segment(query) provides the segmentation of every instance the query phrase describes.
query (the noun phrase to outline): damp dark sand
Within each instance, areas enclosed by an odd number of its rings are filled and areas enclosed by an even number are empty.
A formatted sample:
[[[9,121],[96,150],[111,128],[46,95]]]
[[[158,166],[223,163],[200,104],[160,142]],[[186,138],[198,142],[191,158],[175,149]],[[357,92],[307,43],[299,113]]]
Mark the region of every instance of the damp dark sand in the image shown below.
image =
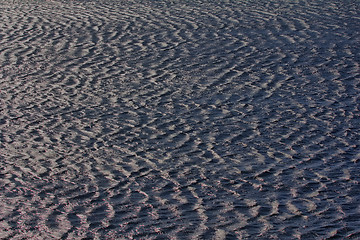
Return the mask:
[[[187,1],[183,0],[105,1],[0,1],[0,239],[360,239],[360,233],[360,106],[360,2],[355,0],[299,1],[251,0]]]

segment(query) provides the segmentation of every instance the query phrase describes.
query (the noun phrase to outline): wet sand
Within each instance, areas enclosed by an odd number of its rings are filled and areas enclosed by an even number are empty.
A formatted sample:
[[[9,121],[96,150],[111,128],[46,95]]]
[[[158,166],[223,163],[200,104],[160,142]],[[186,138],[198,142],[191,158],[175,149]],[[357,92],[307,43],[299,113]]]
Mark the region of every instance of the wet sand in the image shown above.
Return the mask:
[[[144,1],[10,1],[0,0],[0,239],[356,239],[360,238],[360,110],[360,3],[354,0],[304,1],[246,0]]]

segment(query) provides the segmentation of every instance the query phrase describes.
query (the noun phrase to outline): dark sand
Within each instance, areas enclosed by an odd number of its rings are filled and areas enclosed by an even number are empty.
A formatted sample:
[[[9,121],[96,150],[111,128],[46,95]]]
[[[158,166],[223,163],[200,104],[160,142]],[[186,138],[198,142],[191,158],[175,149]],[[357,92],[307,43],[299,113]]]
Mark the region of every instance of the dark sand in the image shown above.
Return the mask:
[[[355,0],[282,0],[209,0],[187,1],[183,0],[103,1],[20,1],[0,0],[0,239],[360,239],[360,110],[360,2]]]

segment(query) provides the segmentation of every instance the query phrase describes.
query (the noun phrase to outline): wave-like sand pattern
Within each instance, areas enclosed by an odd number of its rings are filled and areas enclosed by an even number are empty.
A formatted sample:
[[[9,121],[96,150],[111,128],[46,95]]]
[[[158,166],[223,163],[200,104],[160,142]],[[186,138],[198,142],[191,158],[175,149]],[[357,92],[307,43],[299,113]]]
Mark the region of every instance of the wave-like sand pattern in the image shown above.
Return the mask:
[[[360,83],[360,4],[356,1],[264,1],[207,0],[189,1],[109,1],[0,1],[0,175],[0,239],[356,239],[360,237],[359,161],[360,155],[359,109]]]

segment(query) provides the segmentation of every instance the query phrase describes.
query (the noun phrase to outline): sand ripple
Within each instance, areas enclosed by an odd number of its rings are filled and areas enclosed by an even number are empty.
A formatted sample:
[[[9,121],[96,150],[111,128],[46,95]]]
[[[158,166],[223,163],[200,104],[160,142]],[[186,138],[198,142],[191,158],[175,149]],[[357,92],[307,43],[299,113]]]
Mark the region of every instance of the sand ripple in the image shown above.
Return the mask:
[[[267,1],[263,0],[251,1],[149,1],[79,1],[10,1],[0,0],[0,187],[0,239],[356,239],[360,237],[359,160],[360,156],[359,111],[360,82],[360,4],[355,1]]]

